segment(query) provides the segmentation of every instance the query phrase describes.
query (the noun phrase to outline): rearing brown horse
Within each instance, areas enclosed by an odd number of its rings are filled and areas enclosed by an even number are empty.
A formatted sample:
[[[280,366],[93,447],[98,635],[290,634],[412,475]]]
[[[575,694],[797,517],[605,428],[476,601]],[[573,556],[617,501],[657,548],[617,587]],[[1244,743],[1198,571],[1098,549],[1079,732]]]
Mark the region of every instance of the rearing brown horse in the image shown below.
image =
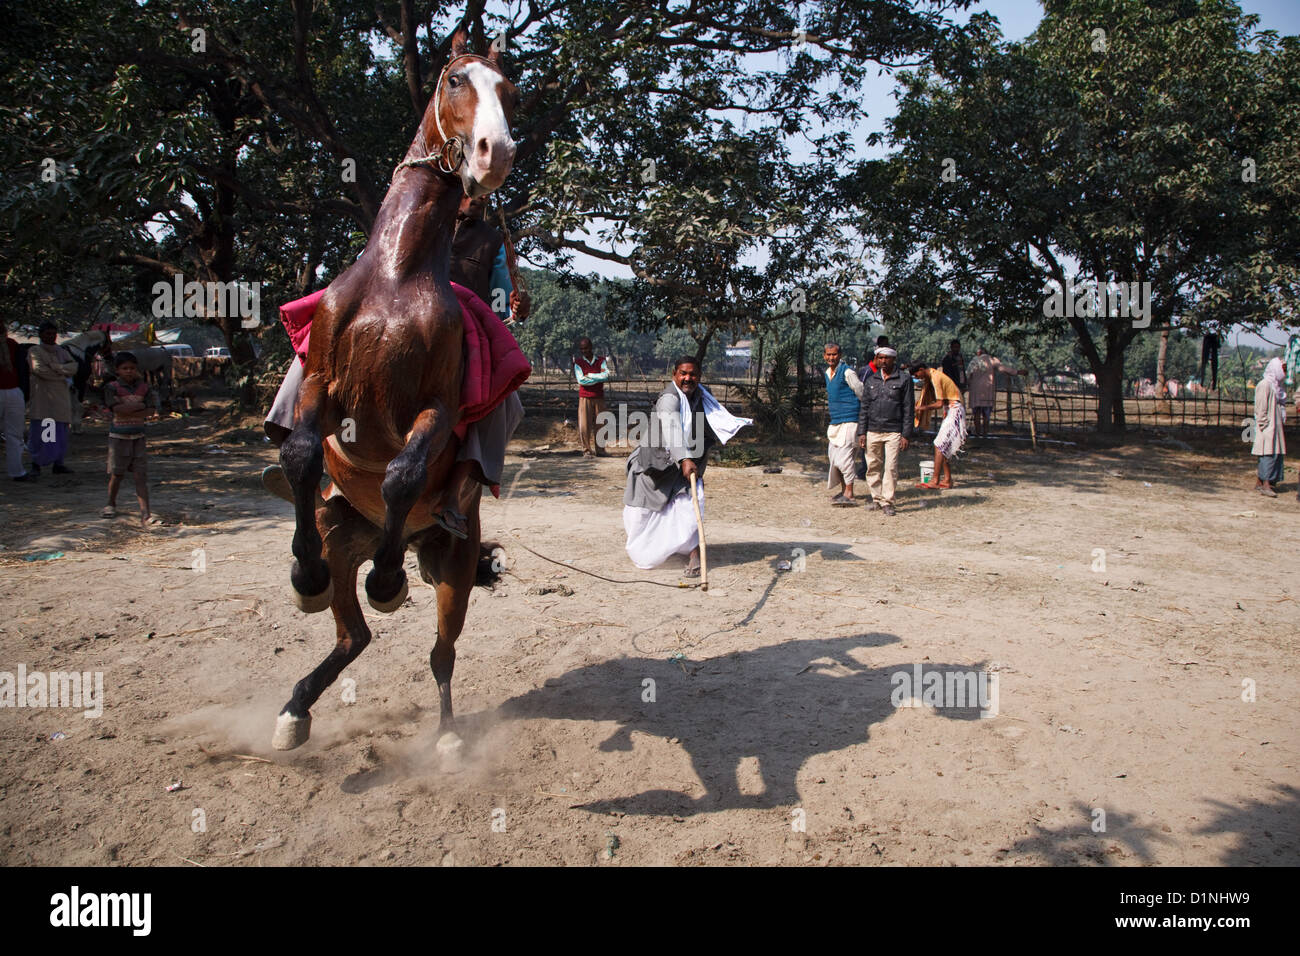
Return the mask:
[[[316,308],[294,430],[281,446],[281,466],[294,492],[296,524],[291,581],[297,606],[309,613],[331,608],[336,619],[337,643],[332,653],[297,685],[277,721],[273,747],[290,750],[306,741],[310,732],[310,707],[371,640],[356,594],[356,571],[369,556],[375,563],[365,582],[368,603],[387,614],[401,605],[409,592],[402,559],[407,546],[418,552],[421,576],[437,590],[438,634],[430,659],[439,690],[442,731],[455,743],[451,688],[456,640],[462,628],[478,560],[480,537],[477,497],[469,514],[469,538],[457,540],[436,526],[434,507],[444,494],[458,448],[450,436],[458,420],[462,380],[463,311],[449,281],[449,253],[461,195],[480,196],[499,188],[512,168],[515,150],[509,127],[518,93],[503,73],[496,49],[486,58],[470,54],[461,30],[404,161],[397,169],[362,255],[328,289]],[[334,486],[327,501],[317,491],[326,463]]]

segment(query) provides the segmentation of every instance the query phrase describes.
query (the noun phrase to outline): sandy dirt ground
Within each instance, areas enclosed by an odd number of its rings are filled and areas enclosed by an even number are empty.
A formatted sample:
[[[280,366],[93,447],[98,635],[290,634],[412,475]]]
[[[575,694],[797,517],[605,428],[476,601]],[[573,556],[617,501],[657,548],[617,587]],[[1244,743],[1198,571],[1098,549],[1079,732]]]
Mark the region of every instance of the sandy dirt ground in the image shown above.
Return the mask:
[[[412,595],[391,617],[366,610],[376,639],[315,706],[312,740],[289,754],[269,748],[275,717],[295,685],[334,645],[332,616],[300,614],[288,599],[290,507],[262,493],[257,474],[275,455],[253,429],[168,422],[150,438],[154,509],[169,525],[146,533],[129,516],[103,520],[102,424],[74,438],[73,475],[0,488],[0,670],[103,672],[103,715],[90,720],[78,708],[0,708],[0,862],[7,864],[478,864],[1133,865],[1300,864],[1296,651],[1300,617],[1300,510],[1291,476],[1278,500],[1252,495],[1253,461],[1239,443],[1197,450],[1150,442],[1107,451],[976,441],[957,466],[958,488],[941,494],[913,489],[920,451],[905,454],[897,518],[826,504],[824,448],[794,449],[780,473],[711,467],[707,476],[710,591],[678,589],[683,562],[640,573],[622,551],[623,459],[584,460],[540,435],[512,445],[503,500],[484,502],[484,532],[502,544],[507,572],[495,590],[475,589],[453,685],[467,759],[455,773],[437,760],[437,693],[428,665],[435,599],[408,558]],[[996,717],[972,707],[896,707],[894,677],[928,671],[997,674]],[[612,584],[576,570],[654,582]]]

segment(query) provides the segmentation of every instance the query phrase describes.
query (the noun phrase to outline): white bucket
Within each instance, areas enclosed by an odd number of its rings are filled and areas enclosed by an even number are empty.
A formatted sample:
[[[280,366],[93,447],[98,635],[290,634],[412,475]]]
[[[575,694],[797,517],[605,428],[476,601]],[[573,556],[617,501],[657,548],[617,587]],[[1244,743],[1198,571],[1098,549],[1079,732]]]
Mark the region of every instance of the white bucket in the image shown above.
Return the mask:
[[[933,461],[922,461],[920,464],[920,482],[924,484],[933,484],[934,466]]]

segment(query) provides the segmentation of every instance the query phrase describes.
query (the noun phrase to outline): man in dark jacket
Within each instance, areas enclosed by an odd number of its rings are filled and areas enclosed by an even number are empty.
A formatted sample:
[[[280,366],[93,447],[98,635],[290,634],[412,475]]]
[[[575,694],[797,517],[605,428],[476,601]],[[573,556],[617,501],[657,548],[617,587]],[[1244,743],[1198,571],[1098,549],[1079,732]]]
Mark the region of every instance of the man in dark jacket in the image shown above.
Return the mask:
[[[859,446],[866,450],[867,480],[875,505],[888,516],[896,514],[893,503],[898,474],[899,454],[907,448],[914,434],[914,393],[911,378],[896,368],[897,352],[890,347],[879,347],[875,353],[876,372],[863,380],[864,388],[859,419]]]

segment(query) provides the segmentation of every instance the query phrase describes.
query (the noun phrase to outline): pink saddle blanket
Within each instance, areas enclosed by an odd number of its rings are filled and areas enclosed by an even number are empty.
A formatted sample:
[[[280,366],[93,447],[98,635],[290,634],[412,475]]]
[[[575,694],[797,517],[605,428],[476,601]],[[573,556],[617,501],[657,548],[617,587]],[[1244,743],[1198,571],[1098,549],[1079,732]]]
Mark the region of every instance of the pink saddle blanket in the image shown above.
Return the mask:
[[[451,284],[461,304],[464,324],[464,371],[460,402],[460,420],[454,431],[463,440],[468,425],[485,417],[527,380],[531,373],[531,365],[506,325],[474,292],[456,283]],[[280,307],[280,317],[299,360],[305,365],[308,352],[311,322],[319,302],[326,290],[322,290]]]

